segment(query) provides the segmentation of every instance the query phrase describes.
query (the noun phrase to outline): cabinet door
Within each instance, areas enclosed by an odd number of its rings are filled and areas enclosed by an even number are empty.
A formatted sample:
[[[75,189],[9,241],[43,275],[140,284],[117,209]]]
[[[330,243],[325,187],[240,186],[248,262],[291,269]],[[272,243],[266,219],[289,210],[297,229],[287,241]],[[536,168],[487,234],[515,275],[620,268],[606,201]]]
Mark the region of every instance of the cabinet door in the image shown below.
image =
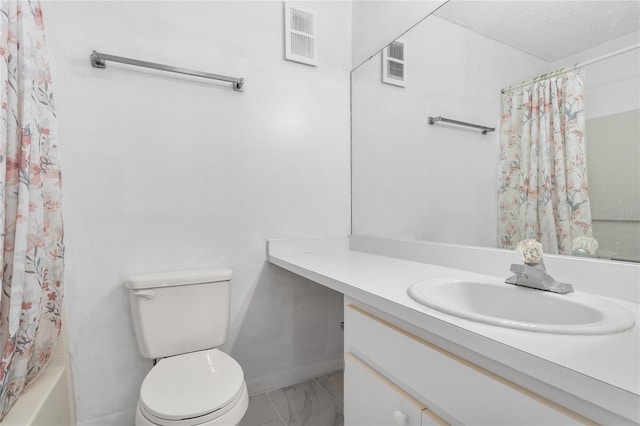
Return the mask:
[[[552,425],[563,426],[594,423],[553,403],[466,360],[397,327],[355,306],[348,306],[345,310],[345,347],[356,355],[362,356],[370,365],[423,398],[438,407],[440,413],[446,413],[460,423],[472,425],[512,426],[517,425],[526,426]]]
[[[424,406],[361,360],[351,353],[346,353],[345,360],[344,385],[345,389],[344,398],[345,426],[403,426],[442,425],[446,423],[434,423],[434,417],[428,415],[423,417],[432,423],[422,423]]]

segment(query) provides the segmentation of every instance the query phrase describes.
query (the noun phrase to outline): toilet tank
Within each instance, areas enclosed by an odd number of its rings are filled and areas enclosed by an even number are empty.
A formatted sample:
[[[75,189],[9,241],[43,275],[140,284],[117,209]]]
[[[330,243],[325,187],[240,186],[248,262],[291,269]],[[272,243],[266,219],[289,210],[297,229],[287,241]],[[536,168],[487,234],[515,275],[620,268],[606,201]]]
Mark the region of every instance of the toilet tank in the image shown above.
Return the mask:
[[[218,347],[225,343],[228,336],[230,301],[229,281],[231,277],[231,269],[207,269],[199,270],[133,275],[126,280],[125,285],[129,290],[132,318],[139,349],[142,355],[147,358],[159,358]]]

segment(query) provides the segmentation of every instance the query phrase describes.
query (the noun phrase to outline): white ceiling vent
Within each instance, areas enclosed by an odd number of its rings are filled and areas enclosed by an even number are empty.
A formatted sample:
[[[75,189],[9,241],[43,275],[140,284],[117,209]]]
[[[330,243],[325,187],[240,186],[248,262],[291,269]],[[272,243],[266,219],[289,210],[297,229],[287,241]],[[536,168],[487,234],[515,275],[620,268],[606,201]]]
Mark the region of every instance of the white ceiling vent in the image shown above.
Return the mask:
[[[405,51],[406,45],[405,41],[401,39],[397,39],[384,48],[382,54],[382,82],[403,87],[405,86]]]
[[[315,66],[318,64],[317,31],[317,17],[315,12],[302,8],[295,4],[285,2],[285,58],[289,60]]]

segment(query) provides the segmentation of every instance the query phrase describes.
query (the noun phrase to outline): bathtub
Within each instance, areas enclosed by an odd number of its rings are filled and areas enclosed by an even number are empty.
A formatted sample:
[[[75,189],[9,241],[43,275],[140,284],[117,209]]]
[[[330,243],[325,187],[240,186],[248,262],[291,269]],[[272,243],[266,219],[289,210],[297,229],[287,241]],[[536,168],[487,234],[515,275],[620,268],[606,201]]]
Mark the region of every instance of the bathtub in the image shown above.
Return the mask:
[[[75,425],[75,414],[73,384],[70,366],[70,359],[66,329],[64,326],[54,354],[46,369],[28,388],[20,397],[0,424],[0,426],[70,426]]]

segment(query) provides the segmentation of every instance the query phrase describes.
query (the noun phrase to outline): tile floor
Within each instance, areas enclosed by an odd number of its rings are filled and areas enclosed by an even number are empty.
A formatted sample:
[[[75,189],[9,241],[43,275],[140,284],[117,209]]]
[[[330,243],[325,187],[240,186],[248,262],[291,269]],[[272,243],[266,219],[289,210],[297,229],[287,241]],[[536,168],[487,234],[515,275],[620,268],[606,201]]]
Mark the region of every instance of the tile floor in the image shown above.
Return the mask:
[[[343,413],[343,372],[339,371],[328,375],[323,376],[298,384],[250,396],[248,411],[238,426],[343,426],[344,422]]]

